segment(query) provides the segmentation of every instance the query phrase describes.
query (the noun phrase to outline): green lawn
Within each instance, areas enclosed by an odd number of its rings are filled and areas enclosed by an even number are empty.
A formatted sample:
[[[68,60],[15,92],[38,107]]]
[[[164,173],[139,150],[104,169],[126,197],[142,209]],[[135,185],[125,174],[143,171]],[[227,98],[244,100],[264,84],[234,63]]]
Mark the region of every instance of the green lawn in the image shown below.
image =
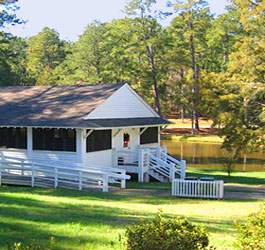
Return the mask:
[[[155,214],[159,208],[163,209],[165,215],[170,217],[179,216],[186,216],[193,222],[197,224],[206,226],[210,234],[210,243],[222,249],[232,249],[232,245],[236,235],[233,225],[234,220],[244,221],[250,213],[255,212],[262,203],[260,200],[249,201],[243,200],[224,200],[220,201],[214,200],[186,199],[181,199],[168,196],[162,196],[142,194],[135,195],[123,193],[82,192],[69,190],[37,189],[23,187],[1,186],[0,191],[0,249],[6,249],[5,247],[7,242],[27,242],[31,239],[35,239],[42,242],[49,242],[50,237],[55,237],[55,249],[88,249],[101,250],[122,249],[118,240],[120,234],[124,233],[126,226],[133,222],[139,222],[140,219],[151,219]]]
[[[255,185],[265,185],[265,172],[254,172],[238,171],[234,171],[230,177],[228,176],[226,172],[222,170],[206,169],[192,168],[188,168],[187,171],[187,176],[195,176],[199,178],[202,177],[214,177],[215,180],[224,180],[225,183],[232,184],[240,184],[252,186]],[[135,181],[129,181],[131,182],[127,182],[127,187],[130,188],[135,188],[140,189],[138,188],[149,189],[153,189],[170,190],[171,188],[171,184],[169,183],[159,183],[155,182],[147,183],[139,183]],[[228,191],[233,191],[235,190],[230,189],[225,190]]]

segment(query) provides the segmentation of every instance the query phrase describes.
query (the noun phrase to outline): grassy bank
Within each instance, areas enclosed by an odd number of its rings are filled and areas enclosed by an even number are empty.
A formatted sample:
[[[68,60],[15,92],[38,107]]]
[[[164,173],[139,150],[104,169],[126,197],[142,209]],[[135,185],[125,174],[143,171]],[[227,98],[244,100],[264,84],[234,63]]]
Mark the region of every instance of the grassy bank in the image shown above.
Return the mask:
[[[207,226],[210,236],[210,244],[217,246],[220,249],[232,249],[233,242],[237,233],[233,227],[233,220],[244,221],[250,213],[255,212],[263,202],[258,200],[252,201],[227,200],[219,201],[214,200],[180,199],[168,196],[164,196],[141,194],[134,195],[125,193],[115,193],[83,192],[67,190],[41,189],[36,189],[20,187],[4,186],[0,188],[0,249],[5,249],[6,242],[22,242],[27,243],[31,238],[48,244],[50,237],[55,237],[55,249],[90,249],[101,250],[122,249],[118,240],[119,234],[123,235],[125,230],[126,226],[133,222],[138,222],[142,219],[151,219],[159,209],[157,208],[162,208],[165,215],[170,217],[179,216],[183,216],[188,217],[194,224]]]
[[[192,127],[191,123],[191,119],[186,119],[186,118],[182,120],[183,119],[173,119],[169,118],[168,120],[172,123],[169,126],[169,128],[190,128]],[[207,120],[207,119],[200,118],[199,121],[199,125],[202,126],[210,127],[213,123],[211,120]]]
[[[218,143],[222,143],[223,141],[223,139],[216,135],[186,135],[188,134],[183,135],[165,134],[161,136],[161,139],[164,140],[182,141],[185,142],[193,142]]]

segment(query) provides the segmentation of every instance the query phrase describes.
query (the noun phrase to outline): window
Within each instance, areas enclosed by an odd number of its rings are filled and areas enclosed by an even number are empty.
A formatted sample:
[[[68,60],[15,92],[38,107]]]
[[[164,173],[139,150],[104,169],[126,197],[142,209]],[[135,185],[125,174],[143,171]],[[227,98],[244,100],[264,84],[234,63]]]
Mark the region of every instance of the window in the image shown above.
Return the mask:
[[[87,137],[86,144],[87,142],[86,148],[86,152],[91,152],[104,150],[111,149],[111,130],[95,130]]]
[[[0,128],[0,148],[9,148],[26,149],[27,147],[27,132],[26,128]]]
[[[71,129],[50,129],[34,128],[33,131],[33,149],[36,150],[41,150],[62,151],[70,151],[75,152],[76,150],[76,134],[75,130]]]
[[[158,127],[150,127],[148,128],[141,134],[140,139],[140,144],[157,143],[158,141]],[[143,131],[144,129],[145,128],[141,128],[140,131]]]

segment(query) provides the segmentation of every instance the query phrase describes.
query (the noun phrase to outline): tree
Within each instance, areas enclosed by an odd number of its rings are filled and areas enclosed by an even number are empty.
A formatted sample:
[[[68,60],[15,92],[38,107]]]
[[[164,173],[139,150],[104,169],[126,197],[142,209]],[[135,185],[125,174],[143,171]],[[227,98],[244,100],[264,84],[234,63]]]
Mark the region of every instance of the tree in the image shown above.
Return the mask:
[[[235,44],[236,50],[230,57],[231,63],[229,64],[228,71],[233,73],[233,78],[244,82],[258,82],[265,83],[265,63],[264,59],[265,49],[265,20],[264,16],[265,8],[264,1],[255,0],[251,1],[247,0],[235,0],[234,3],[237,6],[240,17],[240,21],[242,25],[245,32],[245,35]]]
[[[265,141],[264,105],[265,101],[264,64],[263,56],[265,49],[265,30],[264,26],[265,22],[263,16],[265,5],[259,1],[237,0],[232,2],[239,15],[239,25],[241,34],[237,36],[228,59],[226,72],[205,74],[202,83],[203,86],[200,92],[202,99],[205,114],[214,120],[214,125],[220,126],[219,135],[225,137],[223,147],[230,152],[236,152],[237,155],[241,152],[247,153],[255,150],[259,147],[265,147]]]
[[[106,33],[107,31],[106,25],[98,22],[95,22],[89,25],[88,25],[84,33],[80,37],[76,43],[72,45],[71,49],[71,53],[67,56],[65,62],[55,71],[59,71],[63,74],[60,74],[60,83],[84,83],[82,82],[91,83],[101,83],[108,80],[105,73],[105,68],[109,58],[109,52],[106,47],[105,44]]]
[[[199,124],[198,120],[199,112],[199,85],[200,71],[207,67],[207,57],[208,49],[206,45],[206,32],[211,26],[212,15],[210,13],[205,1],[199,0],[188,0],[186,1],[174,1],[175,5],[174,5],[177,15],[172,22],[172,24],[168,31],[172,33],[172,38],[174,38],[174,46],[177,53],[175,57],[170,58],[176,61],[173,62],[174,68],[177,68],[180,81],[181,90],[183,101],[186,105],[184,105],[189,111],[192,122],[192,133],[194,133],[194,128],[199,129]],[[182,88],[186,85],[186,91]]]
[[[25,83],[26,60],[26,42],[24,39],[13,36],[11,34],[0,32],[0,85],[24,85]]]
[[[161,32],[161,26],[156,22],[157,16],[152,13],[152,6],[157,2],[154,0],[131,0],[127,5],[125,9],[126,13],[131,16],[136,17],[131,21],[135,23],[134,27],[134,31],[137,36],[137,42],[142,50],[142,52],[146,58],[147,64],[147,81],[150,81],[152,84],[156,111],[161,114],[160,100],[159,93],[159,86],[158,88],[159,80],[159,70],[161,59],[160,53],[162,49],[159,39]]]
[[[230,5],[226,7],[227,12],[217,17],[213,22],[211,28],[207,32],[206,36],[207,42],[209,49],[209,63],[206,69],[209,72],[225,72],[227,68],[227,64],[229,63],[229,56],[236,50],[234,46],[240,37],[243,36],[243,31],[242,26],[239,21],[239,14],[235,5]]]
[[[64,60],[65,55],[63,47],[64,43],[60,41],[58,33],[54,30],[48,28],[44,28],[38,35],[32,37],[28,40],[27,59],[27,69],[29,77],[32,79],[32,84],[43,85],[52,84],[52,76],[51,71],[57,66]]]
[[[14,25],[17,24],[25,22],[23,21],[18,18],[17,18],[16,14],[11,14],[10,15],[9,10],[14,10],[12,11],[18,10],[18,7],[14,4],[19,0],[0,0],[0,7],[3,7],[1,8],[0,9],[0,28],[4,27],[4,25],[5,23]]]

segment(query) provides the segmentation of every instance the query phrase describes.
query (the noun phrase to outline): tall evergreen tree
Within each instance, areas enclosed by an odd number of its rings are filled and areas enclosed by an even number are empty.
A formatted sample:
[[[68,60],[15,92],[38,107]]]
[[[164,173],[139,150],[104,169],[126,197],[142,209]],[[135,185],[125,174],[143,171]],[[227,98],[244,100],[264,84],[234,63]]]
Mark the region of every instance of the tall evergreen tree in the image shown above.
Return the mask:
[[[185,57],[185,59],[177,60],[182,65],[179,71],[180,77],[182,79],[186,79],[187,85],[186,98],[188,98],[188,103],[187,107],[189,111],[192,122],[192,133],[194,133],[194,128],[199,129],[199,124],[198,120],[199,112],[199,79],[201,70],[206,68],[208,64],[208,56],[207,58],[208,49],[206,45],[206,32],[211,26],[212,16],[210,12],[206,1],[200,0],[187,0],[185,1],[175,1],[174,5],[177,16],[172,22],[172,27],[170,30],[175,38],[175,45],[177,46],[181,45],[182,53],[181,57]]]
[[[26,42],[24,39],[16,37],[8,33],[0,32],[0,85],[23,85],[27,83],[25,78],[26,72]]]
[[[27,59],[27,70],[29,77],[32,80],[31,84],[43,85],[52,84],[52,70],[57,66],[64,60],[65,54],[63,47],[64,43],[60,41],[58,33],[54,30],[46,27],[36,36],[32,37],[28,40]]]
[[[154,96],[155,104],[156,111],[161,114],[161,109],[159,91],[160,72],[162,69],[163,60],[162,59],[162,45],[160,40],[161,36],[161,27],[157,21],[158,16],[152,11],[152,7],[157,2],[154,0],[132,0],[128,2],[125,10],[127,14],[134,17],[133,22],[135,22],[134,31],[137,36],[137,47],[141,49],[144,56],[143,60],[146,60],[147,66],[146,82],[151,82]]]

